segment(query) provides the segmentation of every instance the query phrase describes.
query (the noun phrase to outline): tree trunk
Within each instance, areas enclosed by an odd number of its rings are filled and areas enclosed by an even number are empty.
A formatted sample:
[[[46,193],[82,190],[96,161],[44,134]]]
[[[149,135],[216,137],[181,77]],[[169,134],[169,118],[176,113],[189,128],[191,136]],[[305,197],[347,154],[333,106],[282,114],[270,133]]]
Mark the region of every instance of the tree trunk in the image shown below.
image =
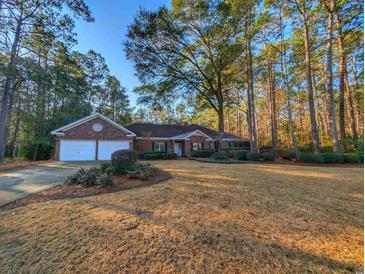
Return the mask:
[[[4,91],[1,103],[0,120],[0,162],[4,161],[5,156],[5,152],[7,140],[7,132],[9,117],[10,104],[12,91],[15,79],[17,58],[18,58],[18,50],[22,25],[22,18],[21,16],[17,23],[17,27],[12,46],[10,56],[10,61],[8,65],[6,70],[5,83]]]
[[[269,102],[270,110],[271,130],[271,140],[273,152],[276,157],[277,143],[277,129],[276,108],[276,94],[275,75],[273,71],[273,66],[271,62],[269,62],[268,65],[268,72],[269,92]]]
[[[310,42],[308,24],[306,15],[303,15],[303,30],[305,49],[306,76],[307,80],[308,92],[308,99],[310,115],[312,134],[314,149],[314,153],[318,154],[320,151],[320,147],[318,129],[317,125],[315,108],[314,99],[314,95],[312,79],[311,54],[310,56]]]
[[[218,150],[219,152],[222,148],[222,140],[224,132],[224,108],[222,103],[219,103],[218,110]]]
[[[287,76],[286,63],[286,59],[284,54],[285,50],[285,45],[283,44],[284,38],[283,26],[282,15],[282,10],[280,9],[279,17],[280,21],[279,20],[280,33],[281,41],[280,52],[281,66],[281,70],[286,88],[287,90],[287,107],[289,124],[290,136],[292,143],[293,148],[297,161],[299,158],[299,153],[297,143],[297,139],[295,135],[293,116],[292,110],[291,93],[291,89]]]
[[[248,43],[248,68],[249,80],[248,78],[249,83],[249,87],[248,91],[250,94],[250,100],[249,104],[251,105],[251,130],[252,132],[251,151],[257,153],[258,151],[257,142],[258,144],[257,136],[256,115],[254,99],[254,89],[253,76],[253,72],[252,61],[253,63],[252,57],[251,40],[249,40]]]
[[[333,87],[333,68],[332,70],[333,65],[332,61],[333,27],[333,12],[335,5],[334,1],[331,1],[331,6],[328,13],[327,37],[327,65],[326,69],[327,79],[327,90],[329,98],[329,121],[331,129],[332,138],[333,146],[333,152],[338,153],[340,148],[339,147],[339,143],[337,129],[336,112],[335,107],[335,103]]]
[[[348,79],[347,75],[347,71],[346,56],[344,48],[344,40],[342,32],[341,22],[338,13],[335,13],[336,25],[335,24],[338,35],[339,61],[340,86],[340,94],[339,98],[340,102],[339,112],[340,118],[340,136],[343,143],[345,140],[345,100],[345,93],[348,95],[349,101],[350,114],[352,119],[351,124],[351,130],[354,138],[357,138],[356,124],[356,120],[351,92],[350,92]]]
[[[361,100],[360,95],[358,92],[359,86],[357,73],[356,64],[356,59],[354,55],[351,59],[352,67],[352,84],[355,96],[356,102],[357,118],[357,123],[358,129],[357,127],[357,132],[362,132],[362,128],[361,126],[363,123],[363,108],[361,104]]]

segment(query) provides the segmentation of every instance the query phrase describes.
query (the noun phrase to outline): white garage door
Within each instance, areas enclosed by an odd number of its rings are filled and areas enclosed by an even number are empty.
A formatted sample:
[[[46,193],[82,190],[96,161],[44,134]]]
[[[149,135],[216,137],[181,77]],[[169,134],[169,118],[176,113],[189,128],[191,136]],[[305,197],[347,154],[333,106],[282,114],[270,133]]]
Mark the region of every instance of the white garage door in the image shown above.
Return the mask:
[[[63,161],[80,161],[95,160],[96,152],[96,141],[94,140],[61,140],[60,145],[60,160]]]
[[[115,151],[124,149],[128,150],[129,148],[129,142],[127,141],[99,141],[98,144],[98,160],[110,160],[111,158],[112,153]]]

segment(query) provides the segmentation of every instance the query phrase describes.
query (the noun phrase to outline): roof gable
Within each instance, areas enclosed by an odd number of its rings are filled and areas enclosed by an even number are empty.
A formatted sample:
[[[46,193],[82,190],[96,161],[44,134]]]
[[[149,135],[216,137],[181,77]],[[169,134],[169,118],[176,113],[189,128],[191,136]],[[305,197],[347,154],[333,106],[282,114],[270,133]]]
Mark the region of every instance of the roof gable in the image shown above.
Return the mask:
[[[99,118],[110,124],[115,127],[121,130],[127,134],[127,136],[136,136],[136,134],[126,128],[125,128],[111,120],[103,115],[99,113],[94,113],[92,114],[62,127],[52,131],[51,134],[54,135],[63,135],[65,130],[66,131],[96,118]]]

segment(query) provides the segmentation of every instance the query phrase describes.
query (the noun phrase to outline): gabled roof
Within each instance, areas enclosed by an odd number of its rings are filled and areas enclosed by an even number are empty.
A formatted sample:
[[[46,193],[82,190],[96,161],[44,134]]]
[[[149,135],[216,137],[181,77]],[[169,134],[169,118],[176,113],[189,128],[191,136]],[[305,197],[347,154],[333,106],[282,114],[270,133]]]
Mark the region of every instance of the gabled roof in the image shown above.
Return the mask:
[[[134,123],[126,126],[127,129],[135,133],[137,137],[145,137],[145,134],[149,133],[151,138],[169,138],[174,139],[172,138],[178,139],[177,137],[183,138],[190,133],[198,130],[205,135],[212,139],[218,139],[218,132],[214,130],[203,127],[199,125],[176,125],[168,124],[164,125],[160,124],[142,123]],[[232,134],[224,133],[223,135],[223,139],[236,140],[245,140],[241,138]]]
[[[74,122],[57,129],[51,132],[52,135],[63,135],[64,133],[64,131],[66,131],[79,125],[96,118],[99,118],[103,120],[117,128],[127,133],[127,136],[136,136],[135,133],[134,133],[126,128],[116,123],[103,115],[99,113],[93,113],[93,114],[78,120]]]
[[[209,139],[213,139],[212,138],[200,130],[198,129],[194,130],[195,131],[185,133],[175,136],[171,137],[174,139],[184,139],[194,135],[199,135],[204,136]]]

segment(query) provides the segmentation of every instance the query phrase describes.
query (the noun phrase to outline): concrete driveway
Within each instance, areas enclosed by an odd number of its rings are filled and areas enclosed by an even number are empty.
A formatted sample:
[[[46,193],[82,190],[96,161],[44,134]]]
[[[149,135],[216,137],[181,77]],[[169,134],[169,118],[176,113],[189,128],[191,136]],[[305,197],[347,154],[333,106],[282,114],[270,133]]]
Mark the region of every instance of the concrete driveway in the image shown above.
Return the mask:
[[[51,162],[32,167],[18,168],[0,172],[0,206],[14,200],[35,192],[63,183],[67,177],[76,171],[79,167],[88,168],[99,164],[96,162]]]

